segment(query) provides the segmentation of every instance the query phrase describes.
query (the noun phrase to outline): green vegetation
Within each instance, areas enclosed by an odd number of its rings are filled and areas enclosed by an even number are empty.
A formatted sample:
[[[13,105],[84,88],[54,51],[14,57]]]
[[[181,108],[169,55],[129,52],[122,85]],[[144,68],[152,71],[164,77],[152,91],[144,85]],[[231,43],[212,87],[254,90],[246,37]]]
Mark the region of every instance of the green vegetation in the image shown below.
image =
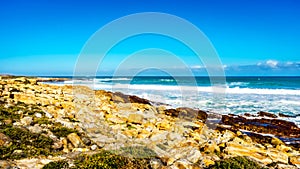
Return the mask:
[[[27,128],[13,126],[12,123],[19,122],[22,117],[31,116],[33,119],[33,123],[30,125],[39,124],[39,125],[43,124],[50,125],[46,127],[48,127],[56,136],[61,137],[65,137],[69,134],[74,132],[78,133],[78,131],[74,129],[63,127],[61,123],[54,123],[46,117],[44,112],[36,105],[31,105],[20,102],[13,105],[7,106],[2,101],[0,104],[0,132],[10,139],[7,144],[0,146],[0,160],[5,159],[18,159],[37,156],[44,155],[46,156],[51,155],[56,155],[60,153],[59,150],[54,150],[52,147],[54,141],[50,138],[42,133],[38,134],[30,132]],[[38,113],[42,116],[38,118],[34,115]]]
[[[266,169],[255,162],[245,157],[234,157],[230,158],[219,161],[216,162],[215,165],[208,167],[210,169]]]
[[[47,117],[43,117],[37,118],[36,117],[33,119],[33,123],[36,124],[40,124],[40,125],[44,124],[49,125],[47,124],[52,124],[52,120],[51,122]]]
[[[1,146],[0,149],[0,159],[17,159],[35,156],[42,155],[48,155],[53,154],[52,148],[51,147],[53,143],[53,140],[49,138],[39,134],[35,134],[30,132],[26,129],[14,127],[8,127],[6,128],[1,130],[0,132],[12,139],[12,143],[7,146]]]
[[[119,150],[115,151],[108,151],[102,150],[99,152],[95,154],[91,155],[83,154],[76,157],[74,161],[73,160],[75,166],[70,168],[73,169],[88,169],[92,168],[107,169],[123,169],[127,168],[134,169],[150,169],[150,158],[156,155],[153,151],[150,150],[145,147],[124,147]],[[56,169],[69,168],[67,162],[65,161],[58,161],[54,162],[51,162],[44,166],[43,169]],[[133,154],[131,155],[127,155],[131,153]],[[141,156],[138,155],[143,155]],[[138,156],[136,157],[133,156]]]
[[[45,165],[42,169],[58,169],[67,168],[68,167],[68,163],[65,161],[57,161],[55,162],[51,162]]]
[[[94,168],[113,169],[123,169],[127,168],[136,169],[146,169],[151,168],[150,165],[150,158],[133,158],[121,155],[118,155],[114,153],[107,151],[102,151],[98,153],[90,156],[86,155],[81,155],[75,162],[75,168],[86,169]]]
[[[157,156],[157,154],[152,150],[146,147],[140,146],[133,146],[128,147],[123,147],[113,153],[116,153],[123,156],[133,158],[152,158]]]
[[[80,133],[77,130],[68,128],[63,126],[61,126],[63,125],[59,123],[55,123],[53,126],[53,127],[50,128],[51,132],[58,137],[67,137],[67,135],[69,135],[71,133],[77,133],[80,137]]]

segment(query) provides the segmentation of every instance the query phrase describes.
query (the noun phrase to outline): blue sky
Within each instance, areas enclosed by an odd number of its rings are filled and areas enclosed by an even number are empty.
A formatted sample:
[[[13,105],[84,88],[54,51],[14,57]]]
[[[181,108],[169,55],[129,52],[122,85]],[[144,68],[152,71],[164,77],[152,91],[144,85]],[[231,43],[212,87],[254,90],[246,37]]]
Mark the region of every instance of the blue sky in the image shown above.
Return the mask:
[[[227,75],[300,75],[300,0],[294,0],[198,0],[164,0],[140,1],[128,0],[94,1],[87,0],[83,1],[75,0],[26,0],[2,0],[0,7],[0,65],[0,74],[37,75],[72,75],[77,58],[83,46],[92,34],[106,24],[118,18],[131,14],[141,12],[162,12],[172,14],[185,19],[194,24],[205,33],[215,47],[224,66]],[[161,48],[177,53],[182,60],[186,62],[197,75],[205,74],[205,70],[200,63],[195,61],[195,57],[189,50],[166,38],[147,35],[141,38],[130,39],[126,42],[115,47],[111,54],[107,59],[107,64],[99,67],[110,73],[127,54],[138,48]],[[134,64],[127,68],[132,70]]]

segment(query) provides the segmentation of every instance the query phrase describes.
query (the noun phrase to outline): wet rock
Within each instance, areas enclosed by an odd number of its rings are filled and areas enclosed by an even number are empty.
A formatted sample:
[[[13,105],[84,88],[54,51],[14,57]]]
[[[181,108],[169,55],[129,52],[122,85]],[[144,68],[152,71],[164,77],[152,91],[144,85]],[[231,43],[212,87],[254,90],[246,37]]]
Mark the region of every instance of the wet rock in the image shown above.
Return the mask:
[[[295,123],[279,119],[254,118],[247,118],[242,116],[232,115],[223,115],[222,118],[221,123],[227,125],[229,125],[231,130],[240,130],[240,129],[258,133],[271,134],[272,134],[276,136],[280,136],[292,138],[299,138],[300,136],[300,129]]]
[[[67,136],[68,139],[72,144],[75,148],[81,147],[80,148],[84,147],[84,144],[79,136],[75,133],[72,133]]]
[[[131,103],[135,103],[146,104],[151,105],[150,101],[146,99],[141,98],[136,96],[129,96],[129,99]]]
[[[297,116],[288,115],[281,113],[279,113],[279,117],[292,118],[296,118]]]
[[[276,118],[278,117],[274,114],[267,112],[261,111],[257,113],[258,115],[258,116],[263,117],[266,116],[264,117]]]

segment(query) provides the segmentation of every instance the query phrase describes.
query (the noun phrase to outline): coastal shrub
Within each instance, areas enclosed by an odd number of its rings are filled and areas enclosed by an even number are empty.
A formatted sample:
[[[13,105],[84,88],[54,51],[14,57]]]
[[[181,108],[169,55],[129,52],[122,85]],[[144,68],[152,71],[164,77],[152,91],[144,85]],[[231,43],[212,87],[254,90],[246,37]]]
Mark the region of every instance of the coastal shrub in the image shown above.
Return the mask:
[[[268,169],[261,166],[257,163],[245,157],[234,157],[230,158],[215,162],[215,165],[208,167],[210,169]]]
[[[50,129],[52,133],[58,137],[68,137],[66,136],[72,133],[77,133],[79,136],[80,134],[77,130],[69,128],[63,126],[59,123],[55,123],[55,125]]]
[[[52,149],[51,147],[53,143],[53,140],[48,137],[39,134],[35,134],[30,132],[26,129],[14,127],[7,127],[7,128],[0,130],[0,132],[11,138],[11,142],[12,143],[7,146],[1,146],[0,149],[0,159],[17,159],[35,156],[42,155],[49,155],[54,153],[52,153]]]
[[[45,135],[30,132],[28,129],[20,127],[15,127],[11,124],[14,122],[19,121],[22,116],[33,116],[33,124],[53,124],[45,117],[45,113],[39,108],[35,105],[26,104],[22,102],[19,102],[13,105],[9,106],[5,106],[4,102],[0,104],[0,133],[2,133],[10,139],[8,144],[0,147],[0,159],[19,159],[28,157],[32,157],[42,155],[54,155],[60,152],[55,152],[52,148],[53,140]],[[39,113],[43,116],[40,118],[35,117],[35,113]]]
[[[40,124],[38,125],[44,124],[49,125],[47,124],[52,124],[52,120],[51,122],[47,117],[41,117],[39,118],[33,118],[33,123],[36,124]]]
[[[92,155],[82,155],[76,159],[74,163],[76,167],[74,168],[87,169],[93,168],[110,169],[123,169],[127,168],[136,169],[146,169],[151,168],[150,165],[150,159],[148,158],[133,158],[120,155],[107,151],[103,150],[102,151],[96,154]]]
[[[116,153],[118,153],[118,154],[126,157],[135,158],[147,158],[156,157],[157,155],[154,151],[146,147],[142,146],[131,146],[127,147],[123,147],[119,149]]]
[[[68,168],[68,164],[67,162],[62,160],[63,161],[57,161],[51,162],[47,164],[45,166],[44,165],[42,169],[61,169]]]

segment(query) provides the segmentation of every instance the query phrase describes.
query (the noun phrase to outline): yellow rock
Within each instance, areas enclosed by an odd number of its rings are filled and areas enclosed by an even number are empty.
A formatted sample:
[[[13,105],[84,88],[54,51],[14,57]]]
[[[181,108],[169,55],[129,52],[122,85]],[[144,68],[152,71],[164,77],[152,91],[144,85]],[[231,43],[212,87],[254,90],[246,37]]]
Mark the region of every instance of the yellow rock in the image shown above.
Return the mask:
[[[143,115],[139,114],[129,114],[128,118],[128,122],[132,123],[141,124],[142,124],[144,118]]]
[[[220,152],[220,148],[219,147],[215,142],[210,142],[212,143],[207,143],[204,147],[204,152],[209,153]]]
[[[208,167],[211,165],[214,165],[215,163],[215,162],[209,159],[203,159],[203,162],[207,168]]]
[[[239,136],[243,135],[241,131],[237,131],[236,133],[238,137]]]
[[[284,152],[292,151],[292,148],[284,145],[277,145],[276,148],[277,149]]]
[[[168,121],[164,120],[162,121],[157,123],[157,127],[161,130],[166,130],[170,129],[171,126],[170,125]]]
[[[72,144],[75,148],[82,147],[84,146],[84,144],[79,136],[75,133],[72,133],[67,136],[68,139]]]
[[[279,145],[284,144],[281,140],[275,137],[273,137],[271,141],[272,144],[276,146]]]
[[[290,157],[290,162],[293,164],[298,166],[299,168],[300,166],[300,155],[298,156],[296,156]]]
[[[124,122],[127,122],[122,119],[117,117],[112,117],[108,119],[110,121],[117,124],[126,123]]]
[[[106,113],[105,118],[110,119],[111,118],[115,118],[115,115],[111,114],[107,114]]]
[[[146,128],[148,127],[153,128],[156,126],[154,124],[150,122],[147,122],[142,125]]]
[[[259,148],[258,148],[253,145],[246,142],[243,142],[242,139],[237,138],[233,139],[237,142],[230,142],[226,143],[226,145],[225,152],[229,154],[229,155],[240,156],[247,156],[263,163],[266,165],[272,163],[275,157],[271,159],[266,153],[267,153],[266,150]]]
[[[226,147],[226,144],[224,143],[222,143],[218,145],[219,147],[224,148]]]
[[[267,156],[271,158],[273,162],[279,162],[287,164],[288,162],[288,158],[289,158],[287,153],[280,151],[274,148],[272,149],[267,150],[266,155],[267,153]]]
[[[134,129],[130,129],[132,130],[126,130],[122,132],[124,135],[134,138],[137,137],[138,133],[138,131]]]

